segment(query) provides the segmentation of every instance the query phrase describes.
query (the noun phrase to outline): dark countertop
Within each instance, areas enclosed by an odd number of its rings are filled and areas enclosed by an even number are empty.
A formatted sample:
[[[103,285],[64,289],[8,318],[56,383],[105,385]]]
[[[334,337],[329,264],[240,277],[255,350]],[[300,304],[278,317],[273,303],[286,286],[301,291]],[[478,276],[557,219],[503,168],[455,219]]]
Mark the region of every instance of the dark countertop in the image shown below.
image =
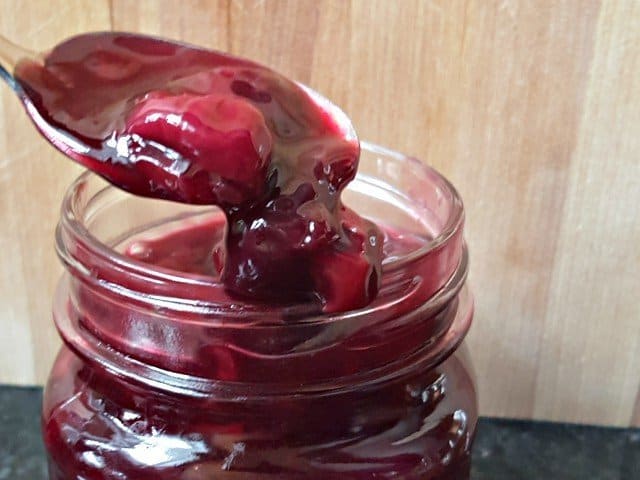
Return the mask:
[[[474,453],[472,480],[532,480],[536,479],[581,480],[631,480],[640,478],[640,429],[618,429],[536,422],[490,419],[483,418],[480,422]],[[0,387],[0,480],[46,480],[46,472],[43,448],[40,441],[39,418],[41,390],[36,388]]]

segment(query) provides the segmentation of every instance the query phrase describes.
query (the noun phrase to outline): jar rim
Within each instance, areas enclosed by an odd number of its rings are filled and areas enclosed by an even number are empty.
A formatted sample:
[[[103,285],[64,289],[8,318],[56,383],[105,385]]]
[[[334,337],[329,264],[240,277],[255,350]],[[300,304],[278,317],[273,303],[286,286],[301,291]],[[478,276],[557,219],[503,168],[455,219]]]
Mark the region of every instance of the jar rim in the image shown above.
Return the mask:
[[[64,342],[75,354],[126,381],[146,386],[171,395],[206,398],[215,398],[221,401],[240,402],[273,399],[279,397],[290,397],[294,391],[296,396],[331,396],[386,384],[418,370],[426,371],[448,358],[462,343],[471,325],[474,311],[472,295],[463,280],[455,294],[460,296],[461,304],[451,322],[441,334],[424,344],[420,349],[377,368],[345,376],[308,383],[270,383],[240,382],[208,378],[174,371],[148,363],[119,351],[83,332],[70,316],[63,315],[55,320]],[[64,302],[64,285],[60,284],[56,296],[56,303]],[[426,312],[430,310],[428,303],[419,308]]]
[[[213,281],[208,277],[188,274],[151,265],[125,255],[99,240],[87,227],[79,206],[78,197],[90,179],[99,176],[87,170],[79,176],[70,186],[64,196],[61,209],[61,219],[56,232],[56,250],[60,258],[74,273],[79,274],[89,282],[98,282],[84,265],[74,257],[67,246],[67,241],[81,242],[86,250],[98,258],[138,277],[152,281],[166,281],[184,284],[213,286],[222,287],[221,281]],[[415,158],[369,142],[360,141],[361,150],[374,154],[383,155],[396,161],[407,163],[433,177],[446,192],[450,199],[450,214],[439,232],[429,241],[405,255],[383,261],[383,275],[395,272],[427,256],[447,243],[452,237],[461,232],[464,222],[464,209],[462,200],[456,188],[438,171]],[[373,303],[358,309],[329,314],[314,312],[310,315],[305,315],[304,306],[282,307],[274,307],[274,311],[296,315],[296,324],[326,324],[336,321],[364,317],[399,300],[397,298],[388,303]],[[242,316],[246,326],[246,314],[263,312],[264,306],[256,309],[248,303],[239,310],[236,305],[212,302],[194,302],[177,298],[156,298],[152,300],[177,310],[185,309],[196,312],[209,313],[213,311],[223,311],[227,321],[235,316]],[[455,272],[462,273],[462,277],[458,276],[459,288],[466,278],[467,262],[461,260],[460,265]],[[206,323],[211,325],[211,319],[194,319],[184,320],[192,324]],[[426,302],[435,305],[441,303],[441,295],[435,295]],[[136,298],[136,292],[120,289],[119,294]],[[453,275],[441,289],[445,290],[452,285]],[[117,188],[108,184],[102,191]],[[281,327],[282,323],[271,326]]]
[[[436,177],[439,182],[446,188],[451,196],[451,205],[452,211],[444,226],[442,228],[441,232],[425,245],[413,251],[409,254],[382,265],[384,269],[394,270],[421,257],[425,256],[442,246],[461,229],[464,223],[464,206],[463,201],[459,193],[455,187],[447,178],[434,168],[424,163],[418,159],[367,141],[360,141],[361,149],[374,153],[381,154],[399,161],[410,163],[420,169],[427,171]]]

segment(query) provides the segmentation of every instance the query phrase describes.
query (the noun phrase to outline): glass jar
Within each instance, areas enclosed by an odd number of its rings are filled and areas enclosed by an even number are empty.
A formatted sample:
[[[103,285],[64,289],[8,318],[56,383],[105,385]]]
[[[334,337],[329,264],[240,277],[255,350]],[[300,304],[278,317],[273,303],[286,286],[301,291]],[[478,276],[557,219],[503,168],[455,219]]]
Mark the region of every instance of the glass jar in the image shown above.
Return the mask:
[[[413,159],[364,143],[359,173],[345,193],[345,204],[385,227],[387,237],[416,239],[415,248],[387,252],[380,295],[365,309],[330,315],[311,313],[302,306],[281,307],[253,305],[229,300],[221,285],[204,276],[179,272],[131,259],[122,252],[137,241],[203,225],[221,213],[215,208],[183,205],[135,197],[115,189],[93,175],[83,174],[71,187],[64,200],[56,237],[58,253],[66,267],[54,300],[54,319],[64,343],[46,387],[43,411],[43,430],[51,480],[92,480],[357,479],[467,479],[477,415],[477,402],[472,370],[462,342],[470,326],[474,306],[465,284],[468,262],[463,237],[463,206],[455,189],[434,170]]]

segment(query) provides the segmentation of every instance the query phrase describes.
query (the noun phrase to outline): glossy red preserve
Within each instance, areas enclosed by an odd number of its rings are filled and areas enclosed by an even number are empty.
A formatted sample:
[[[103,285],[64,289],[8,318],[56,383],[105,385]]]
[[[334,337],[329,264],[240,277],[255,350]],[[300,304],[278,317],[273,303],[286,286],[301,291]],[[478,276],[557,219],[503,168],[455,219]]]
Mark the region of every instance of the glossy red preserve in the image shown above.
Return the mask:
[[[42,133],[66,154],[122,189],[139,195],[188,203],[218,205],[225,213],[229,228],[209,262],[220,274],[229,294],[258,301],[293,303],[314,303],[328,313],[366,306],[378,292],[380,278],[381,236],[375,225],[363,219],[341,202],[341,190],[355,177],[359,153],[358,140],[348,118],[327,100],[265,67],[237,57],[141,35],[107,32],[81,35],[59,44],[39,62],[24,59],[16,68],[15,77],[22,90],[27,110]]]
[[[54,318],[64,342],[45,391],[43,429],[51,480],[393,479],[408,480],[468,480],[477,413],[475,388],[463,341],[472,320],[472,301],[465,284],[468,263],[463,237],[463,206],[454,188],[435,171],[414,160],[372,145],[361,147],[347,116],[320,95],[256,63],[208,50],[144,36],[111,32],[81,35],[61,43],[39,61],[23,60],[14,71],[17,88],[34,123],[52,144],[117,187],[108,186],[97,175],[81,175],[66,196],[56,238],[57,250],[66,268],[55,299]]]

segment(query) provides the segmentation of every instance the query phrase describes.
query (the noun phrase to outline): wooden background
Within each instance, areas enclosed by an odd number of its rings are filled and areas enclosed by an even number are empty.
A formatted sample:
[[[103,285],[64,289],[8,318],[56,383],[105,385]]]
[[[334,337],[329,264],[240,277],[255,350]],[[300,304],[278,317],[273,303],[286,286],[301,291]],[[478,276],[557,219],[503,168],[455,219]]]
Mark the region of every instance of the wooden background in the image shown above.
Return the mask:
[[[233,52],[263,62],[311,86],[335,100],[351,116],[361,137],[423,158],[446,174],[462,191],[468,214],[467,234],[472,256],[472,282],[477,298],[477,315],[470,341],[480,383],[481,405],[483,414],[620,425],[640,425],[640,2],[636,0],[415,0],[165,1],[143,0],[0,0],[0,33],[31,48],[44,49],[67,36],[84,31],[113,29],[149,32]],[[64,159],[37,136],[10,90],[4,85],[0,90],[0,253],[0,382],[42,383],[59,344],[49,314],[53,285],[60,271],[51,243],[62,192],[80,170]]]

